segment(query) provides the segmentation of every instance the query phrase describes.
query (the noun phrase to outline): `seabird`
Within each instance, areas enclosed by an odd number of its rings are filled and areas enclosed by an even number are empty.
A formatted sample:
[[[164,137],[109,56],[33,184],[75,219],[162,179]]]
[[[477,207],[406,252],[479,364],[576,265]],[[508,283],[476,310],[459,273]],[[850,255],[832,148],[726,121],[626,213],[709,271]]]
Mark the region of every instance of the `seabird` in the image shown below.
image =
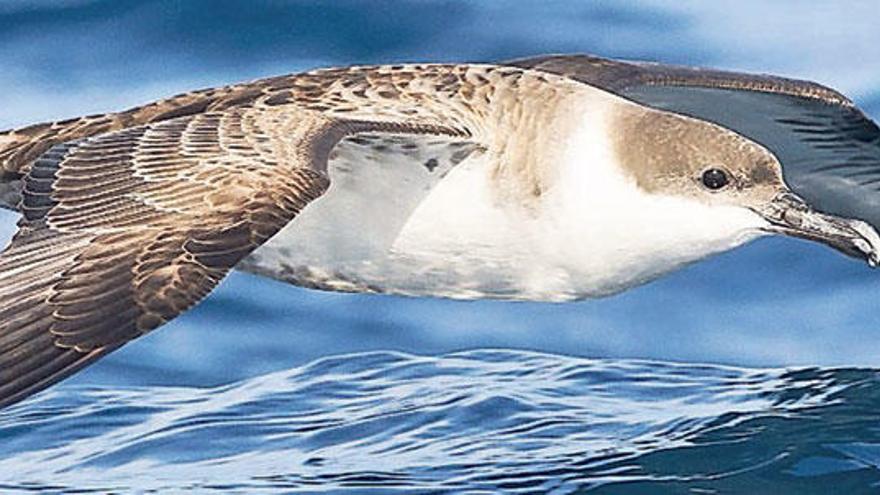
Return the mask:
[[[189,309],[207,295],[234,266],[310,288],[466,298],[485,297],[560,301],[613,294],[766,234],[786,234],[818,241],[876,265],[880,259],[880,129],[841,94],[818,84],[775,77],[609,60],[590,56],[547,56],[491,65],[436,64],[333,68],[192,92],[124,111],[32,126],[0,133],[0,204],[22,212],[18,231],[0,258],[0,408],[26,398]]]

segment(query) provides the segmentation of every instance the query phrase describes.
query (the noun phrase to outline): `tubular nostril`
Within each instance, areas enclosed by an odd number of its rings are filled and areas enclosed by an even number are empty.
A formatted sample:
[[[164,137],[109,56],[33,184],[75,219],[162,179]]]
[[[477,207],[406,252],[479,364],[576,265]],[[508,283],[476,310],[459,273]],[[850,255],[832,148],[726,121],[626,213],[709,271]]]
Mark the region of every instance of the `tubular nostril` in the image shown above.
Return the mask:
[[[787,191],[780,193],[777,197],[777,201],[784,203],[791,209],[802,212],[807,212],[812,211],[812,208],[801,198],[793,193]]]
[[[804,218],[802,214],[805,210],[795,209],[787,209],[782,212],[782,220],[791,226],[796,227],[801,227],[804,222]]]

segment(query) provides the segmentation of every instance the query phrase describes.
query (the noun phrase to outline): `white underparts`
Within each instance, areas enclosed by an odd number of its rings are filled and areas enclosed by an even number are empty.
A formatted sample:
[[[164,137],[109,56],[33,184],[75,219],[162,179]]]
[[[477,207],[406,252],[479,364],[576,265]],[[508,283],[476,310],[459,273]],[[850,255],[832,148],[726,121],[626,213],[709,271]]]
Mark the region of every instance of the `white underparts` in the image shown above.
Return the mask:
[[[734,247],[757,236],[764,221],[745,208],[712,206],[694,200],[645,193],[619,171],[606,139],[605,117],[600,102],[585,102],[590,112],[569,109],[577,125],[563,126],[570,135],[542,167],[555,167],[540,194],[525,202],[500,192],[493,153],[471,143],[456,143],[426,136],[377,136],[345,141],[336,148],[329,164],[331,187],[325,195],[311,204],[288,226],[244,262],[243,268],[304,286],[343,291],[368,291],[464,298],[485,297],[557,301],[608,295],[645,282],[694,261]]]

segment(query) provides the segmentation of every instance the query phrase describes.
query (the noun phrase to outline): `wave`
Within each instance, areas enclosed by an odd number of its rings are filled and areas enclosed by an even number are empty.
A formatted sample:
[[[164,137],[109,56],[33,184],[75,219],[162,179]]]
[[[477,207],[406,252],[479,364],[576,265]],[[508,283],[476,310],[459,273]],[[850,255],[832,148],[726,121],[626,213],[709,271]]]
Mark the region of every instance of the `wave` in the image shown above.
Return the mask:
[[[363,493],[521,493],[550,492],[641,493],[722,493],[754,484],[762,492],[824,493],[847,482],[851,494],[880,482],[876,466],[880,456],[880,437],[873,408],[880,396],[877,371],[866,369],[755,369],[628,360],[595,360],[507,350],[482,350],[429,357],[383,352],[325,358],[306,366],[216,388],[143,388],[112,390],[64,386],[0,413],[0,490],[79,492],[174,491],[269,493],[296,490]]]

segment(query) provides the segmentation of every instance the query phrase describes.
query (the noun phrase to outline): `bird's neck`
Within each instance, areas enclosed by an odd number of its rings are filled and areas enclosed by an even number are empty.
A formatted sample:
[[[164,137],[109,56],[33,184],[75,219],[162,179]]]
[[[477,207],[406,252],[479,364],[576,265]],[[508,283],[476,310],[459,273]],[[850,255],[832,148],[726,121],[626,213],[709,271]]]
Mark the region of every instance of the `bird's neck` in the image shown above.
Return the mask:
[[[756,214],[742,207],[706,204],[693,198],[646,191],[633,176],[622,169],[618,136],[611,125],[620,106],[629,106],[628,102],[614,98],[606,100],[604,105],[594,102],[591,112],[585,112],[570,138],[558,171],[555,186],[544,202],[542,216],[551,228],[543,238],[547,262],[556,266],[567,281],[566,297],[576,298],[608,295],[645,283],[688,264],[738,246],[762,235],[763,220]]]
[[[454,169],[420,206],[394,243],[395,252],[419,258],[418,266],[437,265],[436,277],[425,283],[424,292],[456,297],[495,297],[532,300],[557,301],[606,296],[649,281],[708,256],[734,248],[760,235],[763,223],[757,215],[741,207],[709,205],[692,198],[671,196],[645,191],[634,178],[621,169],[610,127],[616,106],[627,102],[602,94],[588,95],[559,108],[559,118],[546,120],[529,141],[540,144],[537,152],[530,155],[532,174],[504,176],[498,172],[523,157],[503,158],[489,154]],[[505,180],[523,187],[504,185]]]

